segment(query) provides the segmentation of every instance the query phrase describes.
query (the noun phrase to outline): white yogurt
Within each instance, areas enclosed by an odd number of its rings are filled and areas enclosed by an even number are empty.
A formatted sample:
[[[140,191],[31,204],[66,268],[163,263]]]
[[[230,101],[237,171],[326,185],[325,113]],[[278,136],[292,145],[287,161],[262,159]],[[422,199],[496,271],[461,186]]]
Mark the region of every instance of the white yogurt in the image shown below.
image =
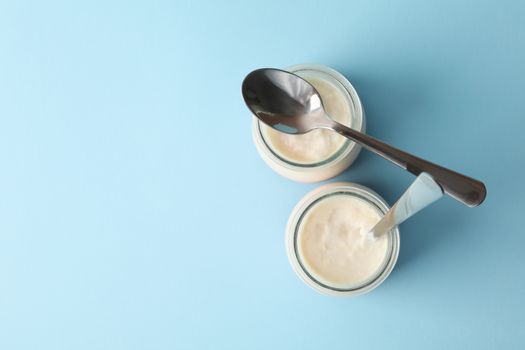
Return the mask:
[[[301,222],[298,232],[298,251],[300,259],[305,267],[316,279],[325,284],[339,288],[348,288],[358,286],[375,276],[382,266],[387,255],[388,247],[387,236],[383,235],[378,240],[371,240],[367,238],[367,232],[380,220],[381,216],[378,210],[363,200],[349,195],[340,194],[328,197],[311,207]]]
[[[330,130],[315,130],[302,135],[290,135],[275,130],[265,125],[261,125],[261,130],[264,137],[269,146],[281,157],[293,162],[303,164],[312,164],[321,162],[333,156],[342,146],[346,139],[342,136]],[[340,90],[330,82],[316,78],[310,77],[305,77],[316,89],[321,96],[325,110],[335,120],[350,127],[351,117],[351,112],[346,98]]]
[[[399,231],[397,227],[375,240],[368,239],[367,233],[389,209],[388,204],[375,192],[359,184],[339,182],[324,185],[307,194],[299,201],[293,210],[287,224],[285,240],[289,259],[293,269],[305,283],[320,293],[338,296],[355,296],[369,292],[381,284],[394,268],[399,251]]]

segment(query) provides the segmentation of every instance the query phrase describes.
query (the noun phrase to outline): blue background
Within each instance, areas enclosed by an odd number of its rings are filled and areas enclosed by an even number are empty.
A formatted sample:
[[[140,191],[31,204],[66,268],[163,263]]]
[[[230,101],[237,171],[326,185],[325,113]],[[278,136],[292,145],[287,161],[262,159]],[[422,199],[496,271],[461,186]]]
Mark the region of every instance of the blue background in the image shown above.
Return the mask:
[[[376,349],[484,349],[525,347],[525,235],[523,231],[525,151],[525,88],[525,4],[519,1],[275,1],[253,2],[119,1],[59,1],[33,2],[5,0],[0,3],[0,349],[10,349]],[[250,137],[251,118],[240,96],[240,82],[251,69],[268,66],[281,67],[306,62],[326,64],[344,73],[355,86],[367,110],[369,133],[397,146],[486,182],[489,196],[483,205],[472,210],[447,197],[401,226],[401,255],[393,273],[375,292],[352,300],[320,296],[301,282],[289,266],[284,247],[284,225],[293,206],[308,191],[319,185],[296,183],[274,174],[259,157]],[[354,181],[372,187],[392,204],[414,177],[372,154],[363,152],[353,167],[334,180]]]

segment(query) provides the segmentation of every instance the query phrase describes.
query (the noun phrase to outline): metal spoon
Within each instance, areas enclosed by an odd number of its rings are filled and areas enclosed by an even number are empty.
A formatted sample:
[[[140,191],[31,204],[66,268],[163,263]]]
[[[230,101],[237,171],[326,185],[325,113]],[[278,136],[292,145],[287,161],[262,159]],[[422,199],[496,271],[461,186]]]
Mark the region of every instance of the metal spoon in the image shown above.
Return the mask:
[[[368,237],[373,238],[377,238],[388,232],[394,227],[400,224],[415,214],[419,211],[442,197],[443,190],[428,173],[421,173],[385,215],[368,233]]]
[[[473,207],[482,203],[486,195],[485,185],[479,181],[432,163],[390,146],[374,138],[345,126],[335,121],[325,112],[320,95],[312,85],[300,77],[292,73],[277,69],[258,69],[247,75],[242,84],[242,91],[243,97],[249,109],[263,122],[276,130],[290,134],[303,134],[315,129],[330,129],[360,144],[365,148],[381,156],[415,175],[425,172],[429,173],[442,187],[446,193],[468,206]]]

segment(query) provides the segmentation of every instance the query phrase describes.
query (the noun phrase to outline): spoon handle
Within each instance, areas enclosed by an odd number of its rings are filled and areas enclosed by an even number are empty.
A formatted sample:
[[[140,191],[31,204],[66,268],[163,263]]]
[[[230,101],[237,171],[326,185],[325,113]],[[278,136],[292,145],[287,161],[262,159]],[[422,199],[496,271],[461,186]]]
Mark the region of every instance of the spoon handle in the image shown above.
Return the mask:
[[[394,227],[400,224],[421,210],[442,197],[443,191],[439,184],[438,185],[428,173],[422,172],[408,188],[379,222],[367,233],[375,239],[388,232]]]
[[[423,172],[429,173],[447,194],[470,207],[475,207],[482,203],[486,196],[486,189],[484,183],[425,160],[393,147],[385,143],[367,135],[359,132],[337,122],[333,122],[330,126],[336,132],[356,142],[365,148],[375,153],[392,162],[402,168],[417,176]]]

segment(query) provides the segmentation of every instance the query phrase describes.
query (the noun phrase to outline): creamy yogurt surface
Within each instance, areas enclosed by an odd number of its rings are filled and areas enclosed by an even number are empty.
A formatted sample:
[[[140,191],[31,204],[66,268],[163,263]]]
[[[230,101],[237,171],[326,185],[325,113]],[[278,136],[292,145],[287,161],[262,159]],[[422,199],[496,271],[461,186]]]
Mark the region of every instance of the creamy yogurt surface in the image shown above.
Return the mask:
[[[344,137],[330,130],[314,130],[308,133],[301,135],[291,135],[280,132],[260,123],[261,131],[266,142],[271,149],[282,158],[296,163],[307,164],[312,164],[321,162],[329,158],[336,153],[346,140]],[[324,79],[309,77],[302,77],[314,86],[321,96],[325,110],[335,120],[350,127],[351,115],[351,111],[347,98],[341,90],[330,82]]]
[[[380,212],[368,202],[351,195],[337,194],[326,197],[312,206],[307,212],[298,229],[297,243],[298,255],[304,267],[315,279],[324,284],[337,288],[350,288],[362,285],[377,274],[385,261],[388,251],[388,236],[384,235],[375,240],[368,239],[366,234],[381,218]]]

